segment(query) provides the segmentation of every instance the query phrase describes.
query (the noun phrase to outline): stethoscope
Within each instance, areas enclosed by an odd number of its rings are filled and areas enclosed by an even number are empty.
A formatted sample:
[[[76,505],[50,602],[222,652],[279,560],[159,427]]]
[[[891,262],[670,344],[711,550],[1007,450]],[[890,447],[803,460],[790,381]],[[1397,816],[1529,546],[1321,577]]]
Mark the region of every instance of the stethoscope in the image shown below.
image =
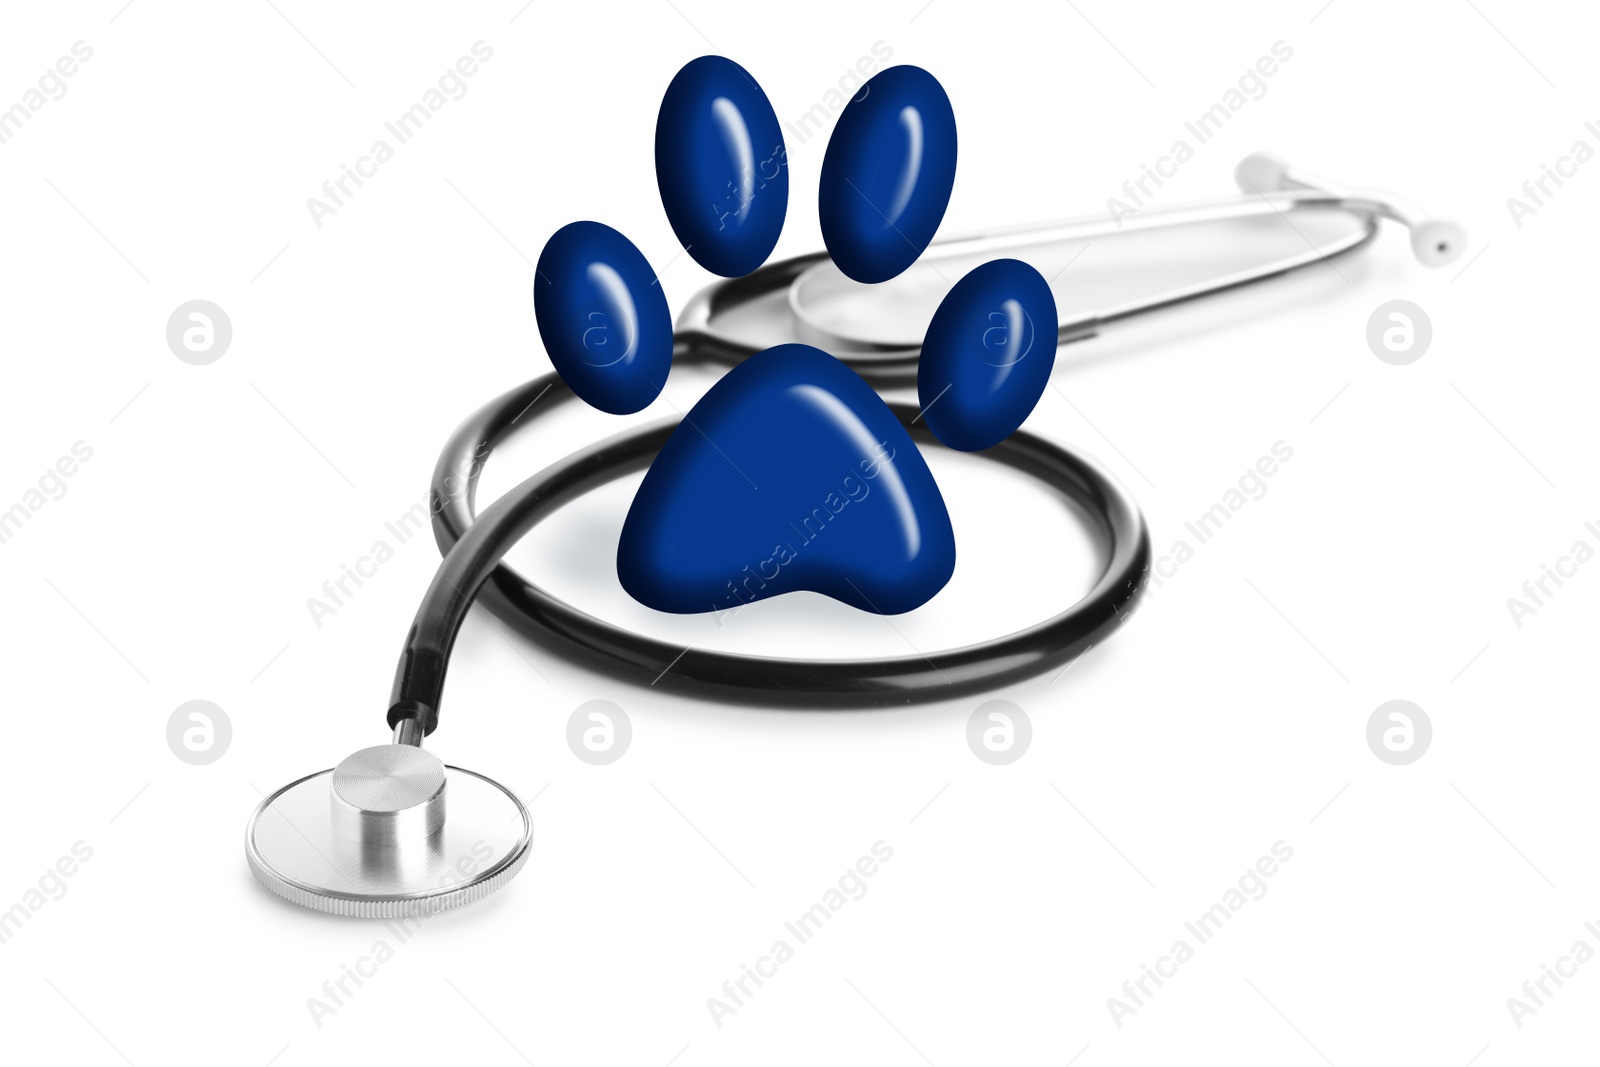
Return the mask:
[[[313,910],[365,917],[422,917],[484,897],[514,876],[528,858],[533,823],[513,791],[477,773],[445,765],[421,743],[435,729],[452,644],[470,608],[479,601],[522,634],[563,657],[618,679],[697,698],[753,705],[834,708],[885,706],[952,699],[1006,686],[1067,662],[1102,640],[1130,614],[1150,563],[1150,541],[1144,518],[1132,497],[1093,460],[1021,431],[982,454],[1028,475],[1082,509],[1104,545],[1100,575],[1086,594],[1053,617],[1015,633],[958,649],[873,660],[812,660],[735,654],[671,644],[609,624],[556,596],[500,561],[540,521],[594,488],[647,466],[678,424],[672,418],[613,436],[554,462],[475,515],[477,480],[493,449],[576,398],[554,372],[515,388],[476,411],[451,435],[437,461],[429,491],[436,539],[444,556],[405,639],[387,714],[392,743],[359,750],[335,767],[295,781],[262,800],[249,821],[245,846],[251,870],[270,891]],[[1373,241],[1382,218],[1407,227],[1416,259],[1433,268],[1456,260],[1467,243],[1461,228],[1382,192],[1342,188],[1262,152],[1242,160],[1235,172],[1241,195],[1132,214],[1009,228],[934,242],[926,258],[934,276],[910,274],[900,302],[916,308],[919,285],[949,285],[937,265],[1003,253],[1027,260],[1047,248],[1058,254],[1109,237],[1223,223],[1287,228],[1302,239],[1288,255],[1193,282],[1179,281],[1148,296],[1061,321],[1060,343],[1092,338],[1109,324],[1332,260]],[[674,338],[674,364],[730,367],[771,345],[796,339],[827,349],[880,391],[915,385],[921,338],[914,326],[862,322],[860,296],[893,304],[895,292],[851,282],[821,252],[771,264],[703,289],[681,313]],[[1345,216],[1348,232],[1314,241],[1294,220],[1332,212]],[[890,401],[890,407],[920,445],[936,442],[914,405]]]

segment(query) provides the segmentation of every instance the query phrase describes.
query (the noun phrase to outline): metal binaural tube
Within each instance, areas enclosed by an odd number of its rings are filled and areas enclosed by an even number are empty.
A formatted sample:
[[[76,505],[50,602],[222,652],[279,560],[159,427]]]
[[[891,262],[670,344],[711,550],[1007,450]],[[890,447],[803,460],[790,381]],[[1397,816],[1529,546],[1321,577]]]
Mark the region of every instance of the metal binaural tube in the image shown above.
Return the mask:
[[[1467,234],[1459,224],[1450,219],[1433,216],[1412,202],[1388,193],[1347,187],[1292,165],[1272,153],[1258,152],[1244,158],[1235,169],[1236,182],[1242,191],[1260,196],[1275,192],[1308,191],[1325,193],[1353,210],[1365,210],[1403,225],[1410,231],[1410,242],[1415,256],[1424,266],[1439,267],[1458,259],[1467,246]]]

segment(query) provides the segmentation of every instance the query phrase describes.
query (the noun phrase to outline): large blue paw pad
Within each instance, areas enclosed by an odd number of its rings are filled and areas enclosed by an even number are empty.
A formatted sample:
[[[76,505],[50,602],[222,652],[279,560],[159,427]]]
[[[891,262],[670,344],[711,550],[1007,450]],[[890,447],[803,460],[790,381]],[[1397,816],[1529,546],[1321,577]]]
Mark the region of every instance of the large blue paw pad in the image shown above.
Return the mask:
[[[818,592],[866,611],[899,614],[924,604],[948,582],[955,565],[954,536],[945,503],[919,451],[886,403],[859,376],[825,352],[802,344],[788,344],[766,350],[733,368],[695,405],[662,448],[635,497],[621,533],[617,568],[624,590],[644,605],[670,613],[727,612],[752,602],[800,589]]]

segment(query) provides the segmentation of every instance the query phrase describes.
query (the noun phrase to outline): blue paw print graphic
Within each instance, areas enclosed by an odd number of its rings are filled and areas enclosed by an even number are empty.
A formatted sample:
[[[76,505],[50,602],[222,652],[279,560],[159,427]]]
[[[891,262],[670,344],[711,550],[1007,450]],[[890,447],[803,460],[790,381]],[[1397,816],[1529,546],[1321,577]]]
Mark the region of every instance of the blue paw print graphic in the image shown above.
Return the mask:
[[[727,613],[758,600],[806,589],[870,612],[897,614],[924,605],[951,579],[957,555],[949,513],[926,462],[894,411],[855,371],[817,347],[785,343],[757,353],[730,369],[683,418],[652,462],[624,522],[616,565],[628,594],[652,609],[675,613]],[[923,254],[943,219],[954,185],[958,135],[949,99],[932,73],[904,64],[878,72],[840,114],[822,163],[818,209],[824,242],[835,266],[855,283],[876,284],[900,275]],[[665,92],[657,123],[655,153],[660,196],[672,228],[689,255],[714,274],[740,278],[763,265],[777,244],[788,209],[788,162],[780,125],[766,96],[746,69],[720,56],[703,56],[682,67]],[[1017,260],[998,258],[957,280],[930,322],[918,366],[919,417],[946,446],[969,452],[993,447],[1017,429],[1037,404],[1053,367],[1058,323],[1053,295],[1038,271]],[[615,415],[639,411],[657,399],[671,369],[675,341],[666,298],[646,258],[624,235],[596,221],[567,224],[549,239],[536,266],[535,307],[540,336],[557,372],[578,398]]]

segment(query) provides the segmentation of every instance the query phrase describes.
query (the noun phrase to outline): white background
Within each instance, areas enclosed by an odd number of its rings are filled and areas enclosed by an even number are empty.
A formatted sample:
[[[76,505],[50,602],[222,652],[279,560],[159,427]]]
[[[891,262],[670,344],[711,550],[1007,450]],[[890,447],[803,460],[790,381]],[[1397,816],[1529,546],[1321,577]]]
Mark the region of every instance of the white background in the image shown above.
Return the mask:
[[[1592,1052],[1600,963],[1586,965],[1518,1028],[1505,1003],[1600,921],[1592,654],[1600,565],[1589,564],[1517,628],[1505,603],[1600,519],[1593,477],[1593,253],[1600,164],[1584,168],[1518,228],[1504,202],[1591,132],[1595,19],[1584,5],[1344,0],[1213,4],[738,3],[342,5],[105,0],[8,8],[0,38],[0,106],[10,106],[79,39],[94,55],[0,152],[5,376],[0,506],[15,504],[80,439],[94,455],[0,552],[6,702],[0,909],[16,904],[78,840],[94,854],[0,951],[0,1057],[85,1063],[622,1063],[1129,1064],[1195,1058],[1298,1064],[1571,1062]],[[947,231],[1097,211],[1280,39],[1294,58],[1158,195],[1161,204],[1228,192],[1236,159],[1264,147],[1342,180],[1394,189],[1464,223],[1481,258],[1425,271],[1393,227],[1359,256],[1064,350],[1030,429],[1097,456],[1140,498],[1159,554],[1280,439],[1295,457],[1120,633],[1067,672],[1000,692],[1032,717],[1033,747],[1007,768],[980,763],[964,740],[976,699],[906,710],[825,715],[706,705],[616,683],[468,619],[433,749],[516,788],[537,822],[532,862],[495,898],[436,919],[319,1027],[306,1004],[386,931],[293,909],[258,887],[243,862],[242,827],[262,793],[380,740],[393,659],[438,557],[418,537],[319,629],[305,603],[424,494],[437,447],[477,405],[548,367],[533,326],[530,259],[562,223],[597,217],[630,234],[660,272],[675,310],[710,277],[678,251],[654,187],[652,133],[660,93],[681,63],[715,49],[751,69],[786,122],[810,109],[877,40],[941,78],[958,110],[962,158]],[[900,625],[922,649],[999,634],[1047,613],[1090,580],[1089,544],[1059,507],[977,460],[935,459],[963,551],[957,583]],[[626,482],[561,514],[513,553],[518,565],[635,622],[606,564],[628,500]],[[884,621],[801,596],[767,604],[733,640],[771,654],[904,654]],[[304,205],[480,39],[495,55],[425,129],[319,230]],[[745,1007],[715,1026],[705,1004],[880,839],[895,856]],[[1280,839],[1294,858],[1138,1012],[1115,1023],[1106,1005]],[[589,767],[565,747],[567,715],[595,697],[617,701],[633,719],[633,747],[613,766]],[[1412,366],[1380,363],[1363,338],[1369,314],[1395,297],[1416,301],[1433,320],[1433,347]],[[592,414],[508,450],[485,474],[486,496],[625,422]],[[180,363],[163,336],[172,309],[200,297],[227,310],[235,338],[212,366]],[[1367,717],[1395,697],[1424,707],[1435,738],[1418,763],[1390,767],[1366,747]],[[164,740],[172,709],[199,697],[232,718],[232,748],[209,767],[180,763]],[[778,256],[820,248],[813,204],[825,138],[791,146],[792,197]],[[684,374],[671,386],[683,404],[706,384]]]

